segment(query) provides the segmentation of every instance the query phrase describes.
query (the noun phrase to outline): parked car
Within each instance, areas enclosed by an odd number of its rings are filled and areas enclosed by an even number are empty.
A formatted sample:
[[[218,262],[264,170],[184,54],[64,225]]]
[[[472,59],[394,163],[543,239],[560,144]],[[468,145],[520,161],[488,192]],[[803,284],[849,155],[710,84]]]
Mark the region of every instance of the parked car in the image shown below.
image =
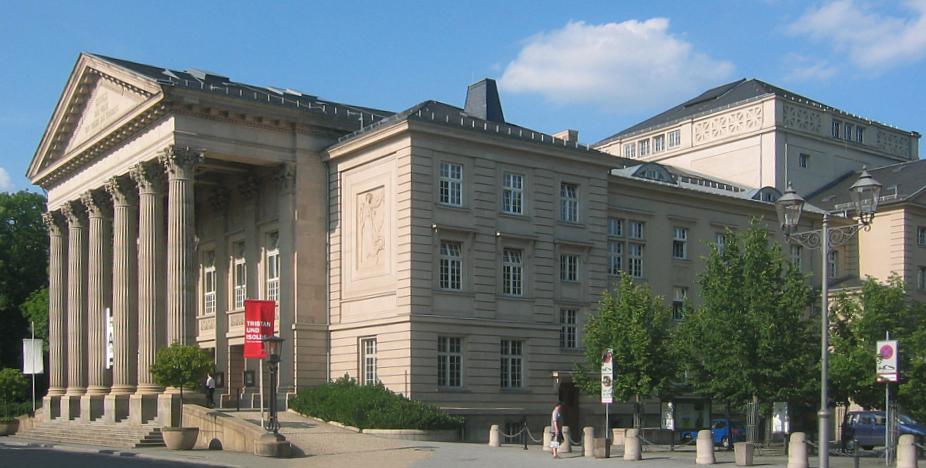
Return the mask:
[[[711,430],[713,443],[727,448],[732,448],[735,442],[745,441],[746,432],[738,422],[729,420],[725,418],[718,418],[711,421]],[[682,441],[696,439],[698,431],[685,431],[680,433],[680,437]]]
[[[853,441],[864,449],[870,450],[876,446],[883,446],[885,439],[885,416],[883,411],[853,411],[848,413],[843,424],[843,440],[847,442]],[[897,434],[911,434],[922,440],[926,435],[926,426],[905,415],[899,415],[897,422]]]

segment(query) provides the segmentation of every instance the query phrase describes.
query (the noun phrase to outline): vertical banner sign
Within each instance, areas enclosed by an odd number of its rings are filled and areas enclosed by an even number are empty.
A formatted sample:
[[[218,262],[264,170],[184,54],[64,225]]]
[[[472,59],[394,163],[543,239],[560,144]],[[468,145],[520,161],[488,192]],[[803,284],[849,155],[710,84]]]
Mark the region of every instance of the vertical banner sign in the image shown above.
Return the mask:
[[[114,355],[113,339],[114,335],[113,314],[110,308],[105,308],[106,318],[106,369],[110,369],[113,367]]]
[[[877,360],[876,369],[878,382],[898,382],[899,378],[898,359],[898,344],[896,340],[883,340],[877,342]]]
[[[604,404],[611,404],[613,401],[613,364],[612,359],[613,353],[613,349],[609,348],[603,353],[601,369],[601,402]]]
[[[263,339],[273,335],[276,302],[265,300],[245,300],[245,323],[244,346],[244,359],[264,359],[267,357],[264,349]]]
[[[43,357],[43,340],[39,339],[23,339],[23,374],[27,375],[32,374],[41,374],[44,372]]]

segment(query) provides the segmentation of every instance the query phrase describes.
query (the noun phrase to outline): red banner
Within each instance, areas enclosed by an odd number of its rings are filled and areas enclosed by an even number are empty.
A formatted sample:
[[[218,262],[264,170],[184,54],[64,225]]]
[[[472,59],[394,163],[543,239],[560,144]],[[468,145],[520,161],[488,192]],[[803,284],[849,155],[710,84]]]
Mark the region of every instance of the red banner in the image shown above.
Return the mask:
[[[267,357],[265,352],[263,339],[273,335],[276,302],[265,300],[245,300],[245,323],[244,346],[244,359],[264,359]]]

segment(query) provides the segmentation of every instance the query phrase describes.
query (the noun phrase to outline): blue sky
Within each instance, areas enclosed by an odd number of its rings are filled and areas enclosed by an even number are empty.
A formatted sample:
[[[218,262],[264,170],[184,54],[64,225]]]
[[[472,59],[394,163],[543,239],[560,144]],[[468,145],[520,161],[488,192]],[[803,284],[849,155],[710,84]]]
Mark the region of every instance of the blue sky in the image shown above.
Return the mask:
[[[545,132],[577,128],[582,142],[591,144],[708,88],[743,77],[758,78],[853,113],[908,130],[926,131],[926,100],[922,87],[926,58],[926,0],[892,1],[843,0],[811,2],[793,0],[680,2],[548,1],[385,2],[377,1],[251,2],[123,2],[9,2],[0,21],[0,191],[32,188],[24,174],[80,51],[88,51],[174,69],[201,68],[215,71],[245,83],[293,88],[331,100],[398,111],[430,98],[462,106],[467,85],[484,77],[499,79],[506,120]]]

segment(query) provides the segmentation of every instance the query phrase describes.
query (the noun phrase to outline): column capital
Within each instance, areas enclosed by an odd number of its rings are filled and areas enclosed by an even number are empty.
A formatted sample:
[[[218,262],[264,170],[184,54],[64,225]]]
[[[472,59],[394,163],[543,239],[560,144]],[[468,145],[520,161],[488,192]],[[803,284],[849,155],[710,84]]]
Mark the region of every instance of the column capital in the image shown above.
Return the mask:
[[[135,185],[130,177],[122,176],[116,176],[106,181],[105,185],[105,189],[110,195],[115,206],[136,206],[138,202],[138,198]]]
[[[87,220],[86,209],[80,201],[72,200],[67,202],[62,206],[61,211],[65,217],[69,226],[72,227],[84,227]]]
[[[220,212],[224,211],[227,206],[228,202],[228,191],[224,188],[218,188],[211,191],[208,197],[208,201],[214,210]]]
[[[167,172],[169,179],[193,179],[193,168],[204,160],[204,152],[186,147],[180,147],[172,145],[166,148],[159,156],[159,162],[163,165]]]
[[[107,218],[111,216],[111,211],[112,207],[110,198],[103,193],[103,191],[97,190],[89,190],[81,194],[81,200],[90,218]]]
[[[291,192],[295,189],[296,175],[296,165],[291,163],[284,163],[277,171],[274,175],[274,182],[278,184],[282,192],[287,193]]]
[[[156,194],[162,192],[164,188],[163,183],[164,178],[162,168],[153,161],[147,161],[135,164],[130,170],[129,174],[131,178],[137,185],[140,193]]]
[[[239,193],[245,203],[255,203],[259,187],[259,182],[257,178],[249,175],[245,177],[238,186]]]
[[[67,224],[62,214],[56,211],[50,211],[42,214],[43,221],[47,228],[50,235],[57,236],[62,236],[67,226]]]

